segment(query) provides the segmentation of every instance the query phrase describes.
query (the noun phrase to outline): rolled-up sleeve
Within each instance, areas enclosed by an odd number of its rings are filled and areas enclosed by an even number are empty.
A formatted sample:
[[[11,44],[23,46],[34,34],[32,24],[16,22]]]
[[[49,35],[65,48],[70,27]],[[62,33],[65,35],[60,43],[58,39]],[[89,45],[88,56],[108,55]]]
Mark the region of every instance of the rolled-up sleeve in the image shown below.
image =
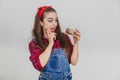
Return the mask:
[[[44,68],[41,64],[39,57],[42,52],[42,48],[39,47],[34,41],[30,41],[29,46],[30,57],[29,58],[33,65],[35,69],[38,69],[36,70],[40,71]]]

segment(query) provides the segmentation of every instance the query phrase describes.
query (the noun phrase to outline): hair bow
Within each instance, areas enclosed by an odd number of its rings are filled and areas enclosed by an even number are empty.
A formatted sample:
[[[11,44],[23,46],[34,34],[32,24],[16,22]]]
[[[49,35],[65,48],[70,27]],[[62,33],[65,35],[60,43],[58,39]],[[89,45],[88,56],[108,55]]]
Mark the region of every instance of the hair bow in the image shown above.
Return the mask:
[[[52,8],[52,6],[41,6],[43,7],[39,7],[38,10],[38,17],[41,17],[45,10],[49,8]]]

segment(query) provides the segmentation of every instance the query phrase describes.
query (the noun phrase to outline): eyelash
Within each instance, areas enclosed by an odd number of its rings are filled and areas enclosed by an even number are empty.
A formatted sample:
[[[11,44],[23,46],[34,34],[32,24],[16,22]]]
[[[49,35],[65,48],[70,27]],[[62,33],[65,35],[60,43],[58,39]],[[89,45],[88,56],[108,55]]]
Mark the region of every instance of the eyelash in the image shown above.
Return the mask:
[[[53,20],[48,20],[48,22],[53,22]],[[55,22],[58,22],[58,20],[55,20]]]
[[[48,22],[52,22],[52,20],[48,20]]]

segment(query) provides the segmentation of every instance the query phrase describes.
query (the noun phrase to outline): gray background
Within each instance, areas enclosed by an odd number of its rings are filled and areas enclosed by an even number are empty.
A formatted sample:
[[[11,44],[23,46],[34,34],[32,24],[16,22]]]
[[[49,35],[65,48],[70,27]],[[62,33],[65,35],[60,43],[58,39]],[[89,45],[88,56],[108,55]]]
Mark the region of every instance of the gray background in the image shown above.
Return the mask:
[[[44,5],[52,5],[57,11],[60,22],[63,31],[64,33],[65,28],[69,27],[74,29],[77,28],[81,31],[81,38],[79,44],[79,48],[80,56],[78,64],[75,66],[70,65],[72,70],[73,76],[73,80],[120,80],[120,27],[120,0],[0,0],[0,80],[37,80],[39,75],[38,71],[34,69],[29,59],[30,54],[28,50],[28,44],[31,38],[31,31],[33,26],[34,20],[34,16],[36,13],[38,7]],[[70,36],[72,41],[73,41],[71,36]]]

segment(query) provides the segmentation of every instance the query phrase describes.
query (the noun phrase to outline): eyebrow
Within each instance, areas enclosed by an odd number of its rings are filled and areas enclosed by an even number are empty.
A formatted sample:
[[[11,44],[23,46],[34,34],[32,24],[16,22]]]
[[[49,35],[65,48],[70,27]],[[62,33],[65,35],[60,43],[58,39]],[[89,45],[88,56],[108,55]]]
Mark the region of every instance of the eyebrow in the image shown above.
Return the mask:
[[[49,19],[54,19],[52,18],[46,18]]]
[[[49,19],[54,19],[50,17],[51,18],[46,18]],[[56,19],[58,19],[57,16]]]

